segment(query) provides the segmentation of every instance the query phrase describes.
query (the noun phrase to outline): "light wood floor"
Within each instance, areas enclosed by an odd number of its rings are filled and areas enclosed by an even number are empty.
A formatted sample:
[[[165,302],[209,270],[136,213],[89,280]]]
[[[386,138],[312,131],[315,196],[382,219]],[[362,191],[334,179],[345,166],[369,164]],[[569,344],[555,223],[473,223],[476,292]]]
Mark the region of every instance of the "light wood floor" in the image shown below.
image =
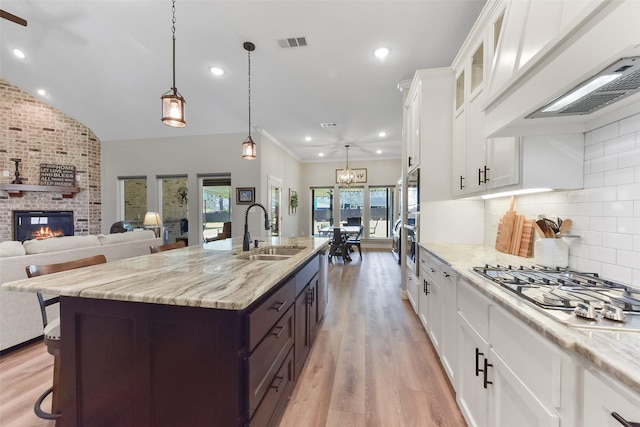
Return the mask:
[[[466,426],[465,422],[457,406],[448,382],[426,333],[408,301],[400,299],[400,269],[390,252],[363,252],[363,262],[356,255],[351,263],[343,264],[339,259],[329,266],[329,302],[325,318],[280,425],[282,427],[341,426],[393,427]]]
[[[353,262],[345,265],[338,259],[329,268],[329,303],[325,318],[279,427],[341,426],[392,427],[466,426],[456,402],[426,334],[408,302],[400,299],[400,277],[399,268],[390,252],[363,252],[363,262],[356,255]],[[0,426],[23,427],[53,427],[53,423],[37,418],[33,413],[33,404],[37,398],[51,383],[53,357],[48,354],[43,344],[37,344],[0,358]]]

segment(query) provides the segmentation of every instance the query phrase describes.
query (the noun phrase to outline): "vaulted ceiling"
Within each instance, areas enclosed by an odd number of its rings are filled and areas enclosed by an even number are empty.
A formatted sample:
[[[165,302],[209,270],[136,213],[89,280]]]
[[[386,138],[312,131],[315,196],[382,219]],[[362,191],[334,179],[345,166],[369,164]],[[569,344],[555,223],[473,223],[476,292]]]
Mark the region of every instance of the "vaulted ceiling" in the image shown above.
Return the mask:
[[[178,130],[161,124],[160,96],[172,87],[172,4],[170,0],[2,0],[1,8],[28,21],[26,28],[0,18],[0,76],[90,127],[103,142],[188,135],[248,132],[248,60],[242,43],[249,40],[257,46],[251,57],[251,110],[252,132],[266,132],[302,162],[344,160],[344,144],[350,144],[350,159],[401,158],[402,95],[397,84],[412,78],[415,70],[449,66],[485,3],[484,0],[360,0],[318,0],[258,1],[177,0],[175,5],[176,65],[176,86],[187,102],[186,127]],[[279,40],[304,36],[307,47],[281,47]],[[386,59],[378,59],[373,53],[379,46],[390,49]],[[213,66],[223,69],[225,74],[216,78],[209,70]],[[24,52],[24,60],[14,56],[14,48]],[[321,123],[333,123],[336,127],[321,127]]]

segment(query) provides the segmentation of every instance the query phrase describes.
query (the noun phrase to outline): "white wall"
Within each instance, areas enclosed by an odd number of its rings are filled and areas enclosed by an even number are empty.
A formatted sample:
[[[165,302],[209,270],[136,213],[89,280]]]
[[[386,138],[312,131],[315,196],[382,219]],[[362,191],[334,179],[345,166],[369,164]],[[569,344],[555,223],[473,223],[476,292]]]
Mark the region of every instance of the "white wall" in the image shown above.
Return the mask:
[[[281,215],[280,231],[282,236],[308,236],[308,234],[299,231],[300,215],[300,208],[295,214],[290,214],[289,207],[289,190],[293,189],[299,193],[302,191],[299,183],[301,172],[301,163],[291,156],[288,151],[284,149],[278,144],[272,141],[267,134],[261,138],[262,149],[261,164],[262,169],[261,174],[261,179],[263,184],[261,198],[267,204],[269,189],[267,184],[269,181],[269,176],[282,180]]]
[[[570,247],[570,268],[598,273],[604,277],[640,287],[640,113],[630,117],[593,130],[585,134],[584,189],[571,191],[547,193],[517,197],[516,211],[530,218],[540,214],[572,219],[574,224],[570,232],[582,237]],[[485,244],[494,247],[498,221],[508,208],[509,198],[504,198],[485,201]]]
[[[312,216],[311,207],[311,187],[334,187],[334,194],[338,194],[338,187],[335,183],[335,173],[336,169],[344,169],[346,162],[342,162],[304,163],[302,165],[299,196],[300,202],[300,208],[298,209],[299,223],[299,231],[301,235],[308,235],[312,234],[311,227],[311,220]],[[397,160],[377,160],[348,162],[351,169],[367,168],[367,183],[362,185],[365,189],[366,194],[369,186],[395,186],[401,175],[401,162],[398,158]],[[334,210],[337,209],[335,204],[338,200],[334,199]],[[364,222],[368,218],[363,218]]]
[[[233,187],[256,187],[256,200],[266,203],[266,199],[262,198],[260,162],[243,160],[241,156],[241,145],[247,134],[228,134],[224,135],[209,135],[102,142],[102,232],[108,232],[112,223],[122,219],[118,217],[118,177],[147,176],[147,197],[148,211],[158,211],[158,195],[157,176],[174,175],[188,175],[188,217],[190,225],[200,223],[200,208],[198,197],[193,196],[199,194],[198,183],[198,175],[226,173],[230,174]],[[242,236],[245,206],[232,204],[232,232],[234,236]],[[199,241],[197,227],[189,226],[190,243]],[[263,148],[257,135],[258,157],[262,154]],[[251,220],[251,225],[260,222]],[[256,225],[256,233],[260,233]]]

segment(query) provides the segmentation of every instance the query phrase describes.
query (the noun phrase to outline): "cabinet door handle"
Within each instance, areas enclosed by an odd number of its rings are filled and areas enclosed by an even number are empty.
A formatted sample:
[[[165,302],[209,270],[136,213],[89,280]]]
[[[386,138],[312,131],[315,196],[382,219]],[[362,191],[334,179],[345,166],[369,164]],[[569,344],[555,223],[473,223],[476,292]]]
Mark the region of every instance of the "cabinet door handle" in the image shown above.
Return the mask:
[[[271,385],[271,388],[273,388],[278,392],[284,378],[284,376],[276,376],[273,381]],[[277,384],[274,383],[277,381]]]
[[[274,305],[273,309],[274,309],[279,312],[280,312],[282,308],[283,308],[287,305],[288,301],[286,299],[284,302],[280,303],[276,303],[277,306]]]
[[[478,348],[476,348],[475,367],[475,372],[476,376],[479,376],[479,373],[484,371],[482,370],[484,369],[480,369],[479,360],[480,356],[484,356],[484,354],[478,350],[480,349]]]
[[[270,335],[274,335],[276,338],[277,339],[281,336],[282,332],[286,329],[285,328],[284,326],[277,326],[272,329],[274,332]],[[278,329],[277,333],[275,333],[275,330]]]
[[[478,183],[479,187],[481,185],[483,180],[482,179],[482,170],[480,167],[478,170]]]
[[[484,371],[483,369],[484,375],[484,381],[483,379],[484,384],[484,388],[487,389],[489,384],[494,384],[490,381],[488,381],[488,367],[493,367],[493,365],[488,363],[488,361],[485,357],[484,362]]]
[[[409,167],[412,166],[412,158],[413,160],[412,156],[408,156],[408,165]]]
[[[631,422],[626,420],[616,412],[612,412],[611,414],[613,418],[614,418],[622,425],[626,427],[640,427],[640,423],[635,422]]]
[[[428,291],[428,287],[429,283],[424,279],[423,280],[424,286],[423,291],[425,295],[427,295],[431,292]]]
[[[484,179],[483,181],[486,185],[486,183],[491,180],[488,177],[488,171],[490,171],[490,168],[487,168],[486,164],[484,167]]]
[[[462,190],[465,188],[465,187],[463,183],[464,179],[465,178],[461,175],[460,174],[459,189]]]

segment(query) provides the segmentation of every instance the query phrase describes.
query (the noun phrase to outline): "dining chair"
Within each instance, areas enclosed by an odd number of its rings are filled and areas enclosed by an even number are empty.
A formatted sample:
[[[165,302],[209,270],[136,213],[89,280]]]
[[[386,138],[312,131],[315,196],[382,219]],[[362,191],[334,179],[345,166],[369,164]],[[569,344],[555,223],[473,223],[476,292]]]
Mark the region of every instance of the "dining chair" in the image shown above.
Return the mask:
[[[59,303],[59,297],[45,298],[43,294],[37,293],[43,325],[44,342],[49,353],[54,356],[54,363],[53,382],[52,386],[43,393],[36,401],[34,405],[34,412],[40,418],[48,420],[55,420],[55,427],[59,426],[61,417],[60,408],[60,402],[58,390],[60,378],[60,346],[61,342],[60,325],[60,319],[59,317],[49,323],[47,313],[47,307]],[[66,262],[46,265],[30,265],[25,268],[27,277],[31,278],[48,274],[75,269],[88,266],[106,263],[106,258],[103,254]],[[42,409],[42,404],[44,400],[50,393],[52,396],[51,413],[47,412]]]
[[[370,235],[371,235],[375,234],[378,224],[380,220],[380,218],[377,218],[373,226],[371,227],[370,228]]]
[[[165,251],[175,249],[186,247],[186,243],[182,240],[172,243],[168,243],[163,245],[155,246],[150,246],[150,253],[153,253],[152,254]]]
[[[335,227],[333,232],[333,236],[332,240],[330,244],[329,253],[329,261],[332,262],[332,256],[340,256],[345,263],[351,261],[348,248],[346,243],[346,239],[340,227]]]
[[[364,227],[365,226],[361,225],[358,233],[355,237],[346,239],[346,244],[347,248],[349,251],[353,251],[353,246],[357,247],[359,254],[360,259],[362,260],[361,245],[361,238],[363,231]]]

